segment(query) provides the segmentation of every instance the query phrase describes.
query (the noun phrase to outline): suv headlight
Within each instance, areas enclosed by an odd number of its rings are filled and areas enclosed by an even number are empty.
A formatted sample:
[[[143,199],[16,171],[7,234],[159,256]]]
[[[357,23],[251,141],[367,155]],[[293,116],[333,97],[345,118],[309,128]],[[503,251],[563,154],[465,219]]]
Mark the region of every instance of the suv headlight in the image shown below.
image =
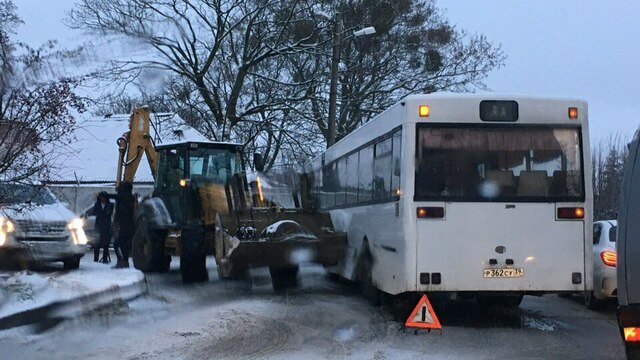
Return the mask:
[[[69,230],[75,230],[82,229],[83,227],[83,220],[80,218],[76,218],[69,222],[67,226]]]
[[[9,234],[14,232],[15,231],[15,227],[13,223],[9,220],[4,218],[0,218],[0,246],[3,246],[6,242]]]
[[[67,227],[70,231],[72,238],[74,244],[79,245],[83,245],[87,244],[88,240],[83,230],[83,220],[80,218],[76,218],[68,223]]]

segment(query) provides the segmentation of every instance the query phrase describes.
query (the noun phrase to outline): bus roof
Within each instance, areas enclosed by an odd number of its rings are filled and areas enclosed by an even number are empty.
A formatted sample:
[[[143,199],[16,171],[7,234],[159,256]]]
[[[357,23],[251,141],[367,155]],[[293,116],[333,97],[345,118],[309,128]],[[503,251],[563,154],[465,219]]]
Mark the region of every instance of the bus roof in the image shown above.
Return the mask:
[[[583,137],[588,138],[588,130],[586,129],[588,109],[586,100],[574,98],[551,97],[520,95],[496,94],[492,93],[480,94],[436,93],[432,94],[422,94],[408,95],[349,134],[325,151],[329,159],[352,148],[356,148],[406,123],[442,123],[463,124],[467,123],[488,124],[531,124],[572,126],[583,127]],[[480,114],[480,104],[484,101],[504,101],[517,103],[517,119],[513,121],[482,121]],[[419,115],[419,108],[422,104],[429,107],[429,114],[426,118]],[[568,116],[569,108],[577,108],[577,118],[573,119]]]
[[[416,94],[408,95],[397,102],[407,101],[417,99],[431,99],[435,100],[439,99],[476,100],[487,100],[504,99],[520,101],[533,100],[555,101],[576,102],[584,101],[584,99],[568,97],[557,97],[534,95],[494,93],[463,93],[439,92],[441,93],[423,94]]]

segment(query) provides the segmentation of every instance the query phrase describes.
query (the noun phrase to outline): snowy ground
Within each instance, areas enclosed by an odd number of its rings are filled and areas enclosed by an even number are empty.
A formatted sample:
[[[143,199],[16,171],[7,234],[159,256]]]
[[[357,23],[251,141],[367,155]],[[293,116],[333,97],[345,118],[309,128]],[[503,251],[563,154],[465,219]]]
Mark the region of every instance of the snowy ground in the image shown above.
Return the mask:
[[[520,309],[481,308],[473,302],[450,303],[436,306],[443,329],[442,333],[405,331],[389,308],[370,306],[349,283],[330,281],[320,266],[303,268],[300,287],[285,294],[273,294],[268,269],[253,270],[247,279],[234,281],[219,281],[214,266],[210,265],[210,282],[184,286],[174,263],[168,274],[149,274],[146,278],[149,294],[127,303],[118,303],[61,323],[48,331],[37,333],[21,328],[0,332],[0,347],[8,358],[49,359],[53,353],[59,358],[72,359],[98,358],[104,359],[362,359],[618,359],[624,356],[615,318],[615,306],[597,312],[587,310],[578,298],[564,299],[556,296],[526,297]]]
[[[102,302],[107,301],[114,296],[123,295],[129,298],[140,294],[141,285],[132,291],[130,288],[144,281],[144,274],[134,269],[111,269],[111,265],[96,263],[92,261],[92,254],[88,254],[82,258],[80,268],[76,270],[66,271],[62,270],[61,264],[53,264],[31,270],[17,271],[0,271],[0,323],[5,319],[13,315],[56,304],[61,305],[75,300],[80,301],[92,295],[103,294],[102,299],[95,299]],[[127,289],[126,293],[118,294],[119,289]],[[85,307],[90,304],[84,301]]]

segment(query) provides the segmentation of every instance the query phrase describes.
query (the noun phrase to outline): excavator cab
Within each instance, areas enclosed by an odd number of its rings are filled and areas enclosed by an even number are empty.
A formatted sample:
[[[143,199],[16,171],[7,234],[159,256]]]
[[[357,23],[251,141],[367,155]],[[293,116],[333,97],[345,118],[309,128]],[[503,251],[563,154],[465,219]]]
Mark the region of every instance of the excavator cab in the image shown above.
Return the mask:
[[[207,223],[213,222],[216,213],[227,214],[229,210],[226,193],[226,189],[236,174],[241,173],[243,168],[242,159],[242,146],[237,144],[194,142],[182,143],[157,146],[158,155],[158,167],[154,192],[154,196],[161,198],[165,204],[174,223],[179,224],[185,224],[194,220],[201,220]]]

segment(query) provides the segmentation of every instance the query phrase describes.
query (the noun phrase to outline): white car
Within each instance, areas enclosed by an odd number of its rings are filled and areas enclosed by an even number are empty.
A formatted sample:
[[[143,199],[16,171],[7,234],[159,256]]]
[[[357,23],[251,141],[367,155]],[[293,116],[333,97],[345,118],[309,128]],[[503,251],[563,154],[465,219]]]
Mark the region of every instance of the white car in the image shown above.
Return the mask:
[[[78,218],[46,188],[41,186],[6,183],[0,183],[0,265],[6,266],[10,264],[23,266],[37,262],[53,262],[62,261],[65,269],[74,269],[79,267],[80,258],[85,254],[87,239],[83,231],[82,220]]]
[[[593,258],[594,262],[593,281],[593,291],[585,292],[585,304],[591,309],[597,309],[607,300],[616,298],[617,294],[616,266],[617,262],[616,243],[617,220],[604,220],[594,222],[593,227]]]

